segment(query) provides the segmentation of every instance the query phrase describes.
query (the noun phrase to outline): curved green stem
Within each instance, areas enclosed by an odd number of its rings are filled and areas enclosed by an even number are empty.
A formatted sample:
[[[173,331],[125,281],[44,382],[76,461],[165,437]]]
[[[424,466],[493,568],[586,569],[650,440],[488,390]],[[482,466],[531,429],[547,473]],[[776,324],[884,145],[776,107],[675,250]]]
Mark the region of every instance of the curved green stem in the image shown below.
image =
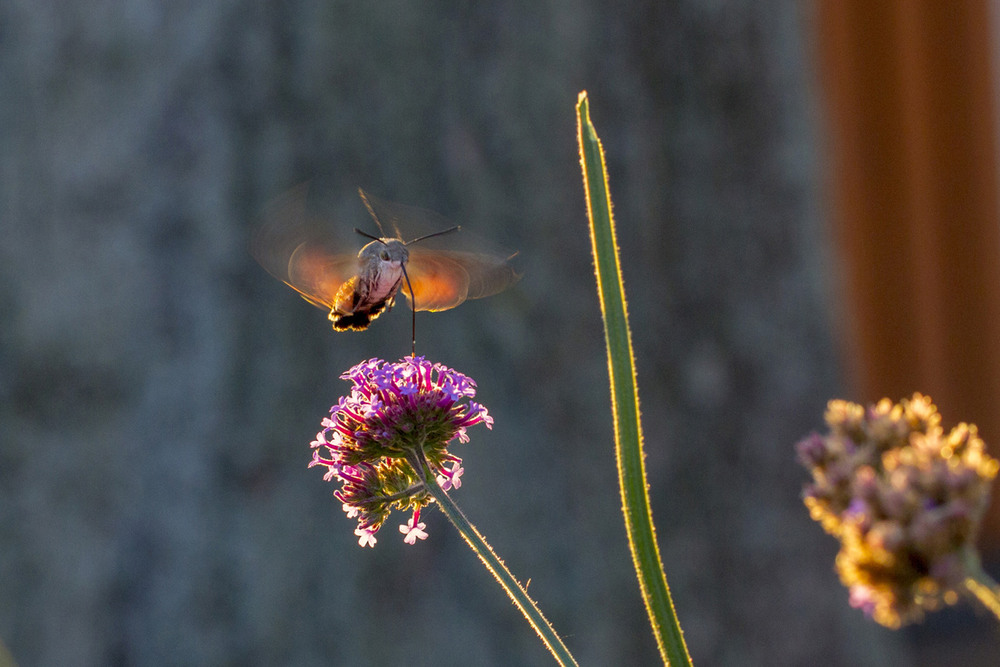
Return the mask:
[[[387,504],[396,500],[404,499],[413,496],[416,492],[421,491],[425,488],[423,483],[416,484],[402,491],[390,495],[380,496],[376,496],[366,500],[361,500],[357,501],[358,505],[366,507],[377,504]]]
[[[602,312],[607,348],[619,480],[626,529],[641,592],[661,655],[666,664],[690,665],[691,661],[675,611],[657,545],[649,499],[644,462],[638,395],[624,290],[619,261],[607,174],[601,144],[589,116],[589,106],[586,93],[581,91],[577,106],[578,136],[593,253],[596,267],[598,295]]]
[[[431,495],[468,544],[504,589],[559,663],[565,666],[578,664],[567,648],[535,603],[482,536],[445,491],[437,483],[435,473],[430,467],[422,450],[418,449],[413,452],[410,462]]]
[[[982,569],[978,556],[973,552],[967,552],[964,558],[966,567],[969,574],[964,583],[968,593],[978,601],[1000,620],[1000,585]]]

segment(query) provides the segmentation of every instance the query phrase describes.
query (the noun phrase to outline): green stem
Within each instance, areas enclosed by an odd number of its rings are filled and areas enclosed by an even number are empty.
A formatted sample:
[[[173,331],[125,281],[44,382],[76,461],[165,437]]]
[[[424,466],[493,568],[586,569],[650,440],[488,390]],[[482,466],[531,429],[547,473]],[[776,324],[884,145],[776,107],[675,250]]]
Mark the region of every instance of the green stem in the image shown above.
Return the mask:
[[[966,568],[969,574],[964,583],[967,591],[994,615],[1000,621],[1000,585],[982,569],[980,561],[975,552],[970,550],[964,557]]]
[[[357,501],[358,505],[365,507],[378,504],[387,504],[396,500],[408,498],[414,495],[416,492],[424,490],[424,486],[422,483],[413,485],[402,491],[390,495],[380,496],[376,496],[366,500]]]
[[[577,109],[579,144],[590,227],[590,234],[596,269],[598,293],[603,318],[607,348],[619,481],[628,540],[642,595],[662,658],[666,664],[690,665],[691,661],[675,611],[659,554],[651,512],[644,464],[638,395],[624,290],[619,261],[607,174],[601,144],[589,116],[589,103],[585,92],[580,92]]]
[[[416,449],[410,461],[428,491],[468,544],[500,584],[514,603],[522,613],[560,665],[578,665],[565,645],[526,591],[450,497],[436,481],[436,473],[430,468],[422,449]]]

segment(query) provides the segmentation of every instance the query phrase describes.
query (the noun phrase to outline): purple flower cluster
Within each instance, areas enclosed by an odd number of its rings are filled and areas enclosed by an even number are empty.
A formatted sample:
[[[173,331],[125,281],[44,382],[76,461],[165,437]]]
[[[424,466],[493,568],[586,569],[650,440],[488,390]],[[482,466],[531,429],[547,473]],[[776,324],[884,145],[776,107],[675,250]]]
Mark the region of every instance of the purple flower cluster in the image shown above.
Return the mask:
[[[468,442],[467,428],[481,422],[491,429],[493,422],[485,407],[471,400],[476,394],[474,381],[461,373],[419,357],[410,356],[392,364],[375,358],[358,364],[340,377],[353,383],[350,394],[341,398],[322,422],[323,428],[312,443],[313,457],[310,467],[318,465],[327,467],[326,481],[339,480],[342,486],[335,494],[349,518],[358,518],[357,534],[360,546],[374,546],[376,533],[394,509],[413,512],[412,519],[400,527],[405,542],[412,544],[427,537],[424,523],[419,521],[420,510],[433,501],[425,483],[425,466],[444,490],[461,487],[461,459],[447,452],[447,445],[456,438],[461,442]]]
[[[998,470],[998,462],[988,455],[974,425],[960,424],[946,434],[941,427],[941,416],[928,397],[917,394],[896,404],[886,399],[867,408],[841,400],[830,401],[825,418],[831,430],[827,435],[812,434],[797,445],[799,460],[811,471],[814,482],[806,487],[803,498],[813,518],[842,543],[835,565],[843,584],[849,588],[851,605],[862,610],[881,624],[893,628],[920,619],[924,612],[955,602],[967,576],[975,538],[988,501],[990,485]]]

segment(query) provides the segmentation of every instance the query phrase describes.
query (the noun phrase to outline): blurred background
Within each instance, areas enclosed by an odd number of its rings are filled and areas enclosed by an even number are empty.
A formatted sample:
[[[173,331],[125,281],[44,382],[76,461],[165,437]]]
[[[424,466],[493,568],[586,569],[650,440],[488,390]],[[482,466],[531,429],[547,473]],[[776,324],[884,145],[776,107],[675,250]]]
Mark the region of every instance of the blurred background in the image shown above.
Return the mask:
[[[457,449],[467,472],[455,498],[530,591],[583,665],[658,664],[621,522],[601,321],[596,298],[576,143],[575,102],[585,88],[607,155],[643,405],[649,481],[663,560],[693,660],[702,665],[993,665],[997,623],[965,603],[898,633],[878,627],[851,608],[832,568],[838,544],[810,520],[799,496],[807,475],[795,461],[793,444],[821,423],[827,399],[873,400],[924,391],[937,399],[947,422],[976,421],[995,456],[1000,450],[1000,399],[995,22],[993,2],[646,0],[624,4],[589,2],[97,1],[7,0],[0,13],[0,636],[20,665],[549,665],[543,646],[440,513],[427,513],[428,541],[405,546],[390,520],[375,549],[362,549],[320,471],[306,469],[319,421],[348,386],[338,375],[362,359],[408,354],[410,311],[400,306],[363,333],[332,333],[326,317],[260,268],[246,250],[268,201],[309,179],[334,226],[370,226],[356,189],[438,212],[501,246],[516,249],[523,280],[498,296],[418,318],[418,351],[474,377],[497,425]],[[993,515],[982,539],[988,571],[1000,575],[1000,521]]]

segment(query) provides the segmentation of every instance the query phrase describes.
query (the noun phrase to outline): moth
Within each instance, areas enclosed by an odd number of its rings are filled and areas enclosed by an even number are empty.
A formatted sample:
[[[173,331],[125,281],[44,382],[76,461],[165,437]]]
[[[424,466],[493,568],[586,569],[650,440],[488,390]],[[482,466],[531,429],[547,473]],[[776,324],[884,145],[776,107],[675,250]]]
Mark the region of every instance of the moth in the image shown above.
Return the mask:
[[[299,186],[273,204],[264,224],[255,235],[251,245],[252,255],[267,271],[299,293],[308,302],[327,311],[334,331],[364,330],[381,314],[391,309],[399,292],[403,292],[413,311],[441,311],[453,308],[468,300],[497,294],[520,278],[509,263],[511,256],[475,249],[441,247],[443,242],[462,236],[458,226],[444,228],[404,241],[400,226],[436,223],[441,227],[445,219],[429,211],[381,200],[359,188],[359,193],[378,230],[377,237],[354,228],[358,236],[370,239],[357,253],[317,225],[306,205],[306,186]]]

